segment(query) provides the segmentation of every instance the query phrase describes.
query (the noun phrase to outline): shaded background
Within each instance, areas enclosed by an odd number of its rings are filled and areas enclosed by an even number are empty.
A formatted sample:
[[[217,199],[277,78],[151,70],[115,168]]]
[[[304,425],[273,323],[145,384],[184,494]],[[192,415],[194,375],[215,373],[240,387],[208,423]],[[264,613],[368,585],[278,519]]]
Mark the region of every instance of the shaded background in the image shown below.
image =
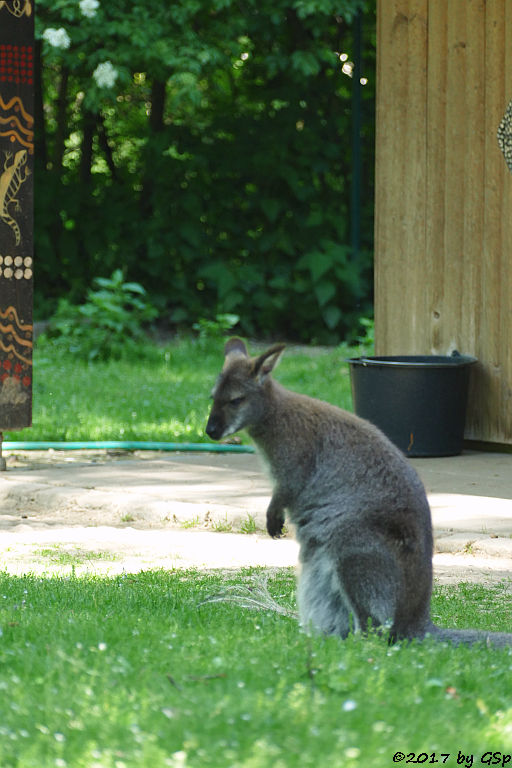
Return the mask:
[[[80,303],[96,276],[109,276],[118,266],[147,289],[163,320],[171,329],[225,312],[238,313],[242,333],[329,343],[356,335],[360,317],[371,314],[372,284],[375,57],[375,3],[367,3],[361,26],[362,67],[355,78],[358,1],[252,0],[243,4],[227,0],[156,2],[113,0],[100,4],[93,0],[39,0],[37,5],[36,50],[38,73],[35,104],[37,151],[35,234],[37,273],[35,311],[38,319],[50,317],[62,295]],[[354,84],[362,76],[367,82],[358,89],[361,98],[359,200],[357,204],[357,239],[351,231]]]

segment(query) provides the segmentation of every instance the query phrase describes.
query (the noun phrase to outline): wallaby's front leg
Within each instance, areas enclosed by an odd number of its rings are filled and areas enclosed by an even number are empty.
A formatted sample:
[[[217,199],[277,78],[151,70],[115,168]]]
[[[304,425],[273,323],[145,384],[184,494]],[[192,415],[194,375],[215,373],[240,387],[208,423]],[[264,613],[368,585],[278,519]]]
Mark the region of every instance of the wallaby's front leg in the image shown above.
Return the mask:
[[[273,494],[266,513],[267,527],[268,534],[273,538],[277,538],[281,536],[284,524],[285,516],[285,510],[286,504],[282,493],[276,489]]]

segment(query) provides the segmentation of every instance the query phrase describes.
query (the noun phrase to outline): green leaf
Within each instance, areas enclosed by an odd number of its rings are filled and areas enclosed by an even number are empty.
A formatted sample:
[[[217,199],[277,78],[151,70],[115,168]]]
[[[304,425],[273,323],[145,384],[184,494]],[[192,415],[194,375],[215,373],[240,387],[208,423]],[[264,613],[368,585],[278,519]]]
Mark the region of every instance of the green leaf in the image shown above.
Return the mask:
[[[336,293],[336,287],[334,283],[326,281],[322,281],[314,284],[314,291],[320,306],[322,307],[328,303],[332,299]]]
[[[342,317],[342,311],[337,307],[332,305],[325,308],[322,313],[323,318],[328,328],[332,330],[337,326],[340,321]]]
[[[282,206],[281,202],[274,198],[265,198],[260,201],[261,207],[265,214],[267,218],[271,223],[275,222],[281,210]]]
[[[126,282],[128,283],[123,283],[122,287],[124,291],[128,291],[133,293],[137,293],[141,295],[145,295],[146,291],[143,286],[137,283],[131,282]]]
[[[332,260],[331,256],[323,251],[317,250],[313,250],[303,255],[299,261],[298,265],[299,267],[308,269],[315,284],[332,268]]]
[[[302,74],[307,77],[316,75],[320,72],[321,66],[319,61],[313,53],[306,51],[295,51],[291,56],[291,63],[293,68]]]

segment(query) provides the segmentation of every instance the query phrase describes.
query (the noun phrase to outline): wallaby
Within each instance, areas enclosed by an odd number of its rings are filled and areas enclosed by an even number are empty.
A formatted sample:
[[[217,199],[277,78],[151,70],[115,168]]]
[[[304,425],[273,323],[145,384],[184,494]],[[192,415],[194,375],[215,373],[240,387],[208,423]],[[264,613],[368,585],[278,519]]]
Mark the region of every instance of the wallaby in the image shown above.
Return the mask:
[[[286,345],[275,345],[256,358],[249,357],[244,341],[234,337],[226,343],[224,366],[212,393],[213,403],[205,432],[216,441],[245,428],[267,461],[275,484],[266,519],[269,536],[278,537],[282,531],[286,512],[295,529],[300,548],[297,598],[302,626],[345,638],[350,631],[367,631],[368,627],[389,631],[390,640],[422,638],[428,635],[455,643],[486,642],[496,646],[512,645],[512,634],[442,629],[433,624],[430,617],[433,543],[431,513],[422,482],[406,458],[375,426],[330,404],[285,389],[270,376]]]

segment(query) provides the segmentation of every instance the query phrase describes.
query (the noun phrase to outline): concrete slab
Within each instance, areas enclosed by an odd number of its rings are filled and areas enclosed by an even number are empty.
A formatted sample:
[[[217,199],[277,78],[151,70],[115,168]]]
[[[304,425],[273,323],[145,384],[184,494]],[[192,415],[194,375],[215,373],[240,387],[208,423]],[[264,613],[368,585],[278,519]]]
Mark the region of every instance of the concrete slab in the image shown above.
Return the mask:
[[[239,567],[243,565],[289,565],[296,562],[296,544],[290,538],[274,542],[265,535],[265,512],[272,488],[258,456],[247,454],[169,454],[149,452],[113,454],[104,451],[75,452],[19,452],[7,454],[8,471],[0,474],[0,548],[5,566],[13,570],[44,567],[51,563],[109,572],[144,567]],[[470,563],[478,563],[474,573],[487,573],[491,579],[512,573],[512,455],[469,452],[457,457],[438,459],[416,459],[412,462],[425,483],[432,508],[436,549],[444,558],[444,566],[437,555],[438,572],[445,581],[458,572],[471,573]],[[124,552],[122,559],[116,559],[116,553]],[[252,537],[239,532],[253,531]]]
[[[185,454],[129,454],[109,456],[106,452],[99,454],[33,456],[28,453],[7,458],[9,470],[0,476],[0,528],[8,528],[16,520],[29,518],[32,522],[77,524],[85,521],[90,525],[133,523],[145,527],[193,524],[212,528],[229,523],[236,529],[253,516],[257,525],[264,530],[266,509],[272,486],[263,472],[258,458],[253,455]]]
[[[512,454],[473,452],[469,451],[455,457],[411,460],[420,475],[426,488],[432,512],[436,552],[453,553],[457,552],[483,556],[500,556],[512,560]]]
[[[412,459],[411,462],[420,474],[428,493],[451,493],[512,500],[512,453],[503,453],[466,451],[458,456],[440,458]]]

